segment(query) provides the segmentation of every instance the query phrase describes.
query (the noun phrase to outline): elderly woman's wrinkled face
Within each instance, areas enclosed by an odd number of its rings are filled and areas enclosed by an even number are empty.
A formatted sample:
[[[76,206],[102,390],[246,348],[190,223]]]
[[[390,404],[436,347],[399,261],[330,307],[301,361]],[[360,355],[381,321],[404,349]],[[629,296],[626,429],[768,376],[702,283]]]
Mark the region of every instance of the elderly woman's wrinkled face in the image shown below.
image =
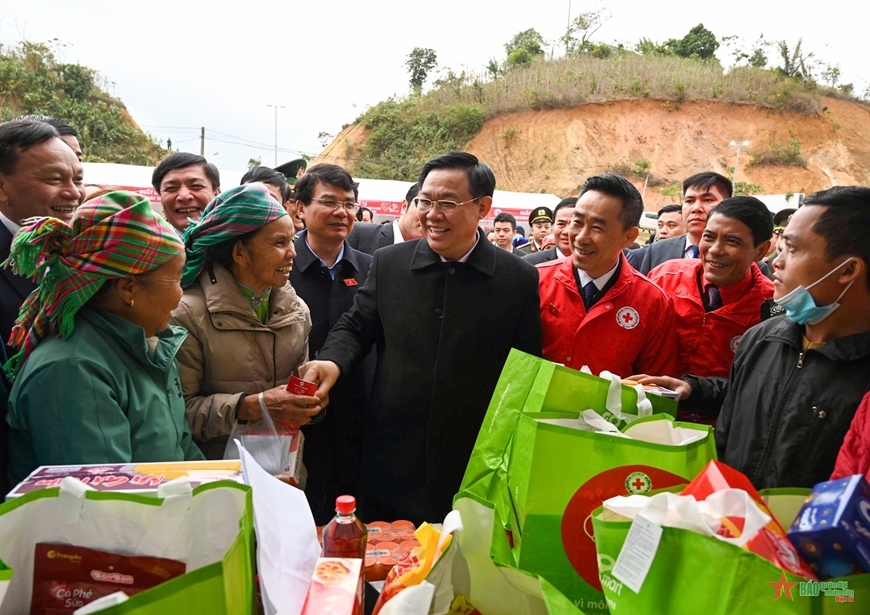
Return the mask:
[[[169,261],[158,268],[147,273],[134,276],[135,284],[135,289],[133,293],[133,305],[129,307],[129,315],[127,319],[143,328],[147,338],[168,328],[171,313],[178,305],[183,293],[181,285],[182,274],[185,262],[185,254],[182,252]]]
[[[266,225],[246,243],[238,242],[233,252],[234,263],[231,269],[234,276],[239,282],[259,293],[271,287],[282,287],[287,283],[296,253],[293,242],[296,233],[291,216],[284,216]]]

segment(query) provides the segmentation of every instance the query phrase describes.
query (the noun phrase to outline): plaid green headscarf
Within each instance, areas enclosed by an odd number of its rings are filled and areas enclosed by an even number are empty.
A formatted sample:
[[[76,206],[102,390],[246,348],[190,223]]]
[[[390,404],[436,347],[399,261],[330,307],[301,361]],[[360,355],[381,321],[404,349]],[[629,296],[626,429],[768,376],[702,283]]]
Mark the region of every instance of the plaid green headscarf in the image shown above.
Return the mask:
[[[187,257],[181,284],[185,288],[194,283],[205,266],[208,249],[219,245],[230,239],[255,231],[280,218],[288,215],[281,205],[271,196],[263,183],[252,183],[232,188],[223,192],[210,202],[203,211],[200,220],[186,229],[183,234]]]
[[[77,208],[70,226],[56,218],[41,218],[21,228],[14,237],[9,257],[2,265],[11,267],[16,274],[35,280],[38,286],[23,304],[9,340],[9,344],[20,348],[5,366],[8,375],[13,379],[32,351],[47,335],[52,334],[67,338],[74,328],[74,315],[100,288],[106,280],[148,272],[164,264],[183,251],[183,246],[175,230],[164,220],[154,213],[147,198],[130,192],[114,191],[90,201]]]

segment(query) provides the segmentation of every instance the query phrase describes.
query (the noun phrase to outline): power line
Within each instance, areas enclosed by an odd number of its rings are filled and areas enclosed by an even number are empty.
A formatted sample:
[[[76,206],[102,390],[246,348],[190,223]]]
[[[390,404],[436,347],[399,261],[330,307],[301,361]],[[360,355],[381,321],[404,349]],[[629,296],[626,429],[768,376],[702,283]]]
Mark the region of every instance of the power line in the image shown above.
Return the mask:
[[[142,127],[153,128],[158,128],[178,130],[195,130],[199,131],[201,127],[184,127],[168,126],[152,125],[138,124]]]

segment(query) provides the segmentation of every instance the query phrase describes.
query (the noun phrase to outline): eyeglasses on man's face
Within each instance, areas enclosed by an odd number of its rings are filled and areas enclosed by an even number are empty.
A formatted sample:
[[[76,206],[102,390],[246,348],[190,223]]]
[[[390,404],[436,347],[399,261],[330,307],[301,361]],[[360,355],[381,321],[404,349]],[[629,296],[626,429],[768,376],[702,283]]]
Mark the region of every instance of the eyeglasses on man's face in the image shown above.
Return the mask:
[[[420,197],[416,197],[414,200],[415,204],[421,212],[425,213],[431,210],[433,206],[437,206],[440,211],[445,214],[449,214],[457,209],[456,208],[462,205],[479,200],[482,197],[476,197],[472,199],[459,203],[451,201],[434,201]]]
[[[347,201],[340,201],[330,198],[313,198],[310,200],[318,202],[322,206],[329,209],[336,210],[341,206],[348,214],[355,215],[359,209],[359,203]]]

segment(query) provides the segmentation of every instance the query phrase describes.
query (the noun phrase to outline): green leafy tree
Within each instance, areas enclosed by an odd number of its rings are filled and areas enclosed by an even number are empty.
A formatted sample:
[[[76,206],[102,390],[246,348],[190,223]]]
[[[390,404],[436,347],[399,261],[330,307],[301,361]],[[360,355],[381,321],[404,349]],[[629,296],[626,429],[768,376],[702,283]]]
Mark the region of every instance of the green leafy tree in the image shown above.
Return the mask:
[[[610,14],[603,11],[589,11],[577,15],[571,22],[561,40],[565,48],[565,52],[566,56],[572,56],[582,53],[590,53],[595,47],[591,40],[592,36],[602,27],[604,23],[610,19]]]
[[[543,57],[545,53],[543,48],[545,44],[543,37],[534,29],[530,29],[517,33],[505,46],[507,54],[506,67],[516,67],[529,65],[536,57]]]
[[[409,82],[413,92],[419,93],[429,73],[437,64],[437,57],[434,49],[415,47],[412,51],[406,58],[405,65],[410,75]]]
[[[647,38],[641,38],[635,46],[633,50],[642,55],[651,55],[670,56],[674,55],[673,49],[666,44],[660,44],[657,42]]]
[[[537,32],[533,27],[524,31],[517,33],[509,42],[504,45],[508,56],[520,49],[525,49],[531,56],[544,56],[544,51],[545,41],[540,33]]]
[[[485,68],[487,73],[493,79],[503,75],[504,72],[497,60],[494,58],[490,58]]]
[[[94,88],[94,71],[77,64],[64,64],[59,67],[62,81],[60,85],[65,95],[72,99],[80,101],[87,101]]]
[[[325,147],[334,139],[335,135],[324,131],[320,131],[317,136],[318,139],[322,147],[326,148]]]
[[[733,184],[733,196],[750,196],[764,193],[764,190],[763,186],[746,182],[737,182]]]
[[[108,162],[152,166],[162,158],[165,152],[157,141],[134,125],[122,102],[110,96],[96,85],[99,77],[95,71],[81,65],[60,63],[53,50],[64,45],[55,41],[48,43],[36,43],[23,41],[12,47],[0,46],[0,122],[25,114],[40,114],[59,118],[76,129],[83,149],[85,162]]]
[[[720,42],[725,46],[731,49],[734,56],[734,64],[739,65],[745,63],[750,66],[756,68],[766,68],[769,60],[767,54],[767,50],[771,45],[770,41],[766,41],[762,33],[755,42],[750,44],[746,43],[743,39],[737,36],[730,36],[722,37]]]
[[[254,158],[253,157],[248,160],[247,166],[248,170],[250,170],[258,166],[262,166],[262,161],[260,157]]]
[[[776,67],[778,71],[787,77],[794,78],[800,78],[806,81],[813,81],[812,72],[816,66],[815,56],[814,52],[806,53],[802,50],[802,38],[791,49],[786,40],[775,41],[775,45],[780,57],[781,66]]]
[[[695,57],[703,59],[712,58],[720,45],[713,33],[705,28],[703,24],[699,24],[690,30],[688,34],[679,40],[675,39],[670,39],[664,44],[671,49],[675,55],[688,58]]]

